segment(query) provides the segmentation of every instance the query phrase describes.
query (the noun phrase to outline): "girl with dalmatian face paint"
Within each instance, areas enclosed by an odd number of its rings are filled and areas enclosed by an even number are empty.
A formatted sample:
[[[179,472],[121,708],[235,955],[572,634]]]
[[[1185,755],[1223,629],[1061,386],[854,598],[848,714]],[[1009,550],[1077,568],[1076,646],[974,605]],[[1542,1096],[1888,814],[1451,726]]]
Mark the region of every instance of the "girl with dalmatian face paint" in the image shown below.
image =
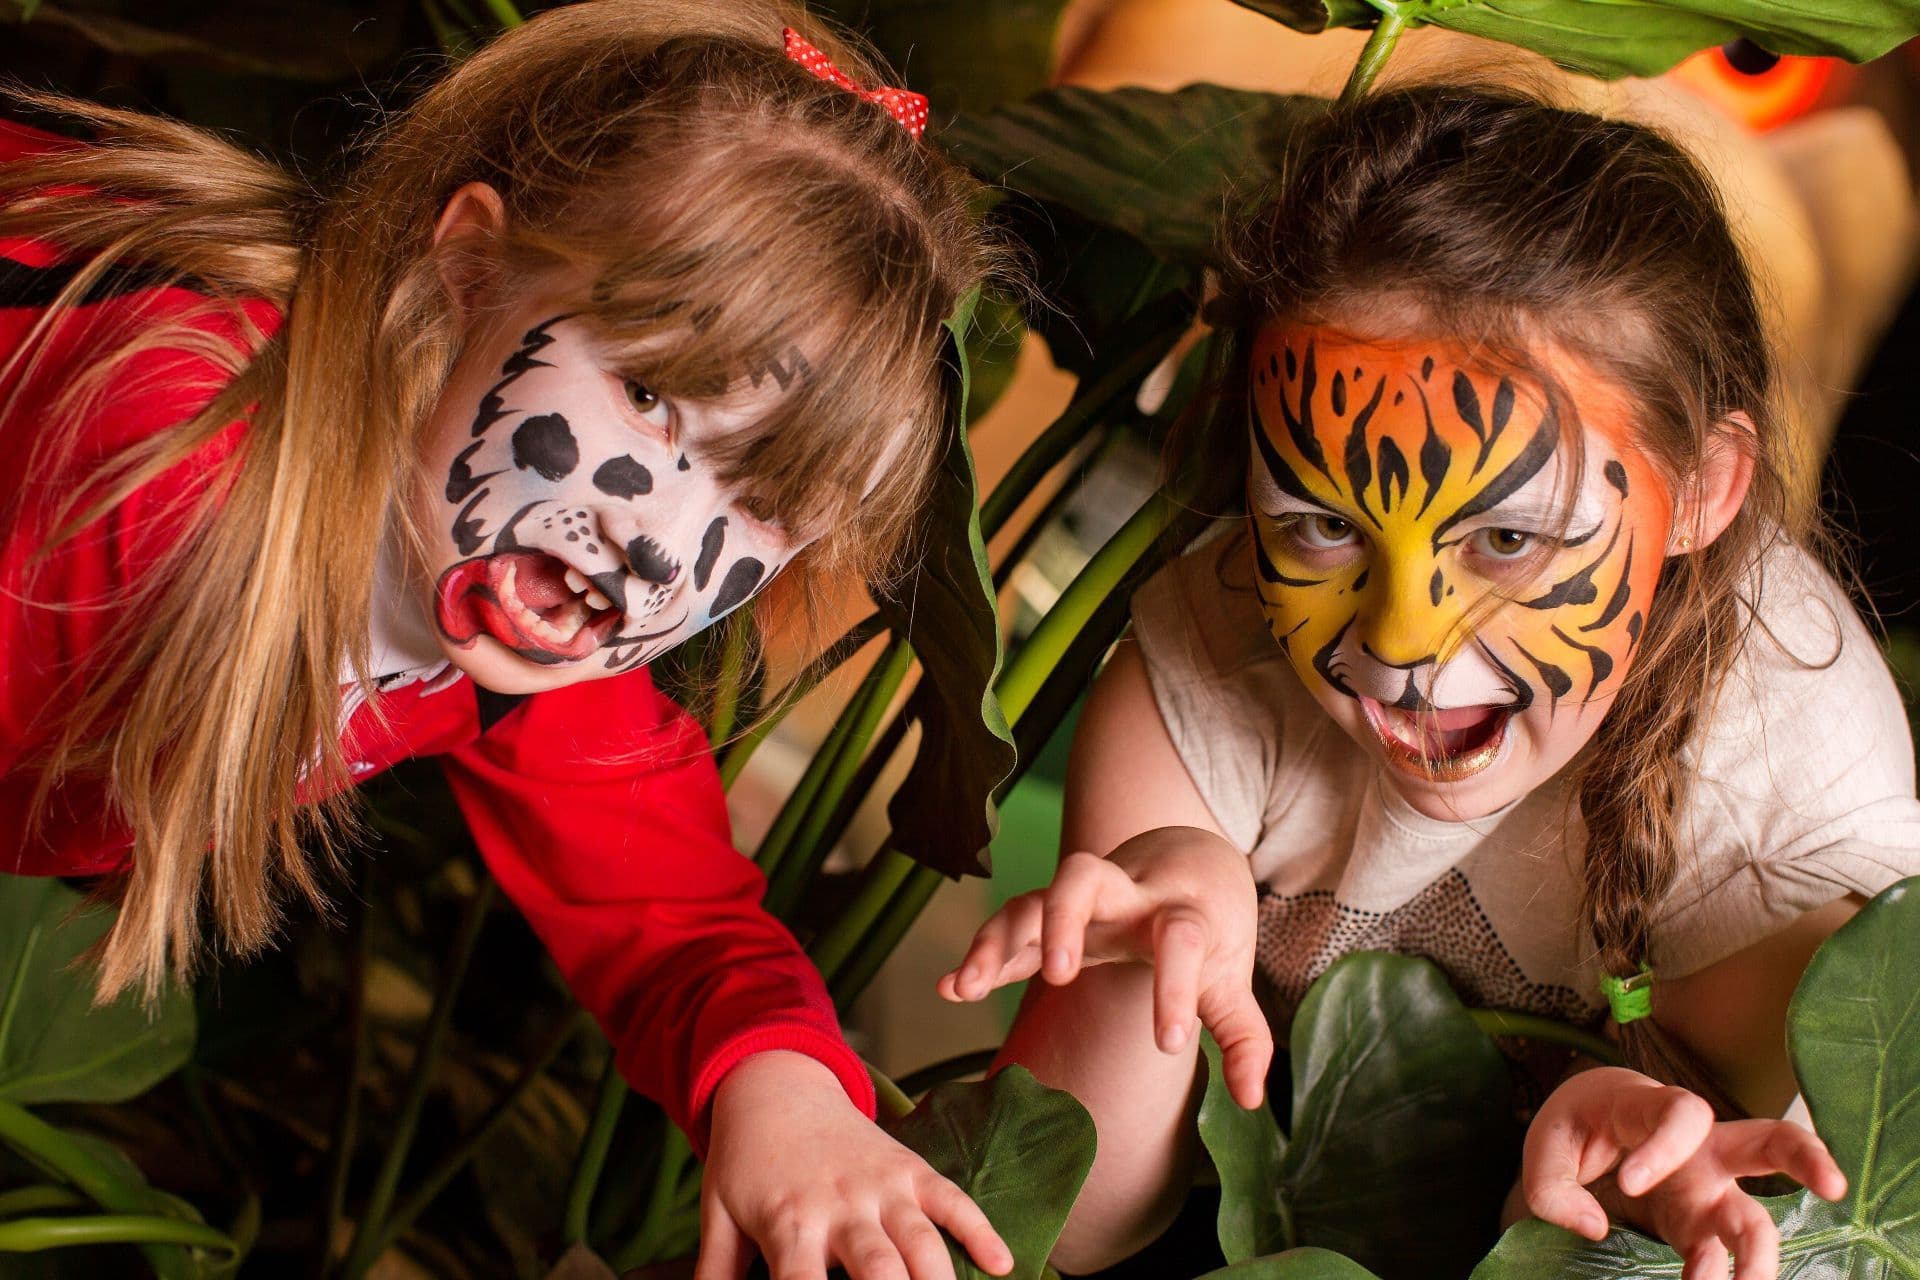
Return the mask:
[[[0,127],[0,424],[20,448],[0,487],[0,818],[0,871],[96,877],[121,906],[94,977],[102,997],[185,979],[204,942],[244,955],[269,941],[287,888],[316,905],[328,895],[303,840],[337,841],[355,782],[412,756],[438,757],[483,859],[607,1034],[625,1078],[664,1105],[706,1159],[700,1280],[737,1280],[758,1246],[780,1277],[953,1280],[943,1227],[990,1273],[1012,1259],[977,1205],[872,1123],[873,1088],[804,952],[762,906],[759,872],[734,850],[705,733],[651,684],[650,662],[708,627],[741,625],[775,576],[803,598],[855,579],[881,587],[901,562],[948,425],[944,319],[1002,255],[971,214],[978,188],[919,139],[926,104],[837,41],[781,1],[588,0],[551,9],[460,63],[373,139],[340,189],[322,199],[281,171],[193,128],[62,99],[36,100],[103,146]]]
[[[1392,950],[1432,959],[1468,1002],[1605,1027],[1630,1067],[1530,1060],[1536,1109],[1510,1205],[1598,1239],[1616,1217],[1662,1237],[1684,1256],[1687,1279],[1773,1277],[1778,1233],[1737,1178],[1783,1171],[1831,1199],[1846,1183],[1818,1138],[1780,1117],[1797,1090],[1783,1047],[1785,1006],[1809,954],[1867,896],[1920,869],[1920,810],[1904,713],[1872,637],[1787,515],[1778,474],[1769,349],[1753,287],[1707,182],[1676,147],[1649,131],[1487,91],[1441,87],[1389,91],[1330,113],[1262,208],[1233,232],[1219,287],[1218,400],[1178,445],[1235,517],[1135,594],[1132,632],[1095,685],[1073,746],[1059,875],[989,919],[942,991],[961,1000],[1038,973],[1003,1055],[1082,1098],[1099,1126],[1100,1156],[1054,1258],[1064,1271],[1094,1271],[1159,1235],[1178,1207],[1195,1151],[1196,1021],[1213,1031],[1236,1099],[1258,1103],[1273,1048],[1313,980],[1348,950]]]

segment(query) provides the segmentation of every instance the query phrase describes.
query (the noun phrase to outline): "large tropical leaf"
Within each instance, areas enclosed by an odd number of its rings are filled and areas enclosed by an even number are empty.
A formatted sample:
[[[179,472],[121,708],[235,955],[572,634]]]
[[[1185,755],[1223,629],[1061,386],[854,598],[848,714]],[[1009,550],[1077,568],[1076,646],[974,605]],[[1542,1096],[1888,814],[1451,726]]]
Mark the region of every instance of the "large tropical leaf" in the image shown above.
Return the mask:
[[[915,572],[881,607],[887,624],[908,638],[925,674],[907,709],[921,724],[921,742],[909,772],[888,804],[894,846],[923,864],[954,876],[987,872],[987,849],[998,827],[993,794],[1013,769],[1014,748],[1007,722],[992,688],[1002,657],[995,596],[978,518],[978,493],[972,456],[963,426],[969,377],[964,345],[977,296],[969,298],[948,322],[960,384],[945,455],[937,472]]]
[[[1009,1066],[983,1082],[936,1086],[911,1114],[889,1127],[893,1135],[957,1185],[979,1205],[1015,1256],[1015,1265],[1007,1280],[1038,1280],[1094,1158],[1095,1134],[1092,1117],[1070,1094],[1043,1086],[1023,1067]],[[958,1280],[990,1280],[959,1248],[950,1246]]]
[[[1745,38],[1777,54],[1834,56],[1859,63],[1884,54],[1920,30],[1920,5],[1910,0],[1600,0],[1348,0],[1236,0],[1241,4],[1302,31],[1317,32],[1329,26],[1365,26],[1390,13],[1412,24],[1432,24],[1532,50],[1574,70],[1605,77],[1659,75],[1693,52]]]
[[[1292,129],[1324,111],[1325,99],[1267,94],[1201,84],[1170,92],[1128,88],[1104,92],[1072,87],[1054,89],[985,115],[963,115],[942,135],[952,154],[983,178],[1049,204],[1063,206],[1081,218],[1128,234],[1162,257],[1189,265],[1208,260],[1222,215],[1260,190],[1272,176]]]
[[[1055,38],[1066,0],[828,0],[814,6],[859,29],[900,72],[908,87],[927,95],[937,119],[959,109],[979,111],[1025,96],[1045,86],[1053,66]]]
[[[192,1051],[196,1025],[191,997],[183,989],[169,989],[150,1012],[131,996],[100,1008],[93,1007],[91,974],[80,956],[102,936],[112,921],[111,911],[87,907],[81,895],[54,879],[0,875],[0,1099],[19,1103],[120,1101],[140,1094],[183,1065]]]
[[[1822,947],[1810,964],[1790,1006],[1788,1032],[1791,1057],[1818,1130],[1849,1180],[1849,1195],[1835,1205],[1806,1192],[1763,1200],[1782,1232],[1780,1280],[1920,1276],[1920,948],[1920,879],[1911,879],[1884,891]],[[1616,1229],[1598,1245],[1536,1220],[1512,1228],[1472,1280],[1525,1280],[1544,1275],[1580,1280],[1621,1277],[1679,1277],[1683,1266],[1674,1251],[1633,1231]]]
[[[1303,1248],[1231,1264],[1202,1276],[1199,1280],[1379,1280],[1369,1270],[1343,1255],[1322,1249]]]
[[[1425,1280],[1466,1274],[1495,1234],[1499,1206],[1512,1177],[1517,1153],[1506,1063],[1489,1037],[1475,1024],[1436,968],[1423,959],[1359,952],[1339,960],[1311,989],[1294,1020],[1291,1038],[1293,1133],[1283,1138],[1269,1111],[1245,1112],[1226,1093],[1215,1050],[1209,1044],[1210,1080],[1200,1113],[1200,1131],[1221,1178],[1220,1241],[1230,1263],[1281,1249],[1312,1245],[1345,1254],[1391,1280]]]

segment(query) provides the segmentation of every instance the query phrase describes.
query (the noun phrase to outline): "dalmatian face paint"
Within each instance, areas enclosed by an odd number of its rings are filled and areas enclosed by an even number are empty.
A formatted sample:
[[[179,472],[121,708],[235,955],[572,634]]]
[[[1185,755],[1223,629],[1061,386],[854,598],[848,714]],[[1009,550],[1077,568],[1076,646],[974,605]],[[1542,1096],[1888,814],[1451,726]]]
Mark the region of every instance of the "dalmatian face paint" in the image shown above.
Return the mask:
[[[1591,369],[1558,352],[1544,353],[1551,375],[1578,412],[1580,431],[1569,437],[1539,382],[1490,367],[1447,341],[1368,341],[1332,329],[1274,323],[1259,334],[1253,351],[1250,493],[1257,588],[1272,633],[1315,698],[1362,745],[1377,753],[1397,789],[1420,811],[1448,820],[1485,816],[1527,793],[1565,765],[1593,734],[1631,660],[1661,568],[1673,508],[1667,482],[1630,436],[1630,413],[1620,393]]]
[[[751,599],[811,540],[783,527],[755,494],[721,476],[706,454],[722,440],[752,428],[781,392],[775,380],[720,401],[664,401],[635,376],[615,368],[587,326],[549,304],[521,306],[463,356],[429,425],[426,465],[433,617],[446,656],[485,688],[520,694],[613,675],[643,665]]]

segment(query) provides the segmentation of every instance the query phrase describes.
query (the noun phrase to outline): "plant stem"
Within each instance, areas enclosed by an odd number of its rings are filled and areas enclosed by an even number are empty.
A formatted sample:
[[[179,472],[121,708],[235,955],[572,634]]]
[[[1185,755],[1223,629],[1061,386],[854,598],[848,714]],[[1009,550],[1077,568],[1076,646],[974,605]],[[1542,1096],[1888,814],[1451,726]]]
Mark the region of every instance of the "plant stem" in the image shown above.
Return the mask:
[[[723,647],[708,732],[710,741],[716,749],[731,737],[737,719],[738,705],[745,678],[745,668],[750,638],[750,627],[737,616],[724,632]]]
[[[1115,406],[1137,391],[1138,385],[1158,364],[1191,323],[1192,303],[1182,294],[1172,294],[1137,313],[1115,334],[1108,345],[1125,352],[1105,366],[1097,379],[1081,387],[1066,410],[1035,439],[1013,464],[981,506],[980,524],[983,541],[990,541],[1048,472],[1082,440],[1092,424],[1106,420]]]
[[[808,950],[820,972],[830,980],[859,945],[862,937],[876,922],[916,864],[904,855],[885,846],[868,864],[854,897],[835,921],[814,940]]]
[[[1552,1018],[1509,1010],[1472,1009],[1467,1012],[1478,1027],[1491,1036],[1518,1037],[1572,1049],[1605,1065],[1622,1065],[1624,1060],[1618,1047],[1599,1035]]]
[[[1069,480],[1058,487],[1035,516],[1016,536],[993,571],[992,580],[996,593],[1005,587],[1013,571],[1026,557],[1045,530],[1057,520],[1079,490],[1078,480]],[[1101,433],[1075,465],[1081,479],[1092,471],[1110,452],[1120,437],[1116,430],[1108,430]]]
[[[392,1137],[340,1273],[349,1280],[356,1280],[372,1265],[386,1236],[385,1221],[416,1131],[421,1112],[450,1023],[457,996],[495,890],[494,880],[483,871],[476,891],[466,904],[447,971],[442,979],[412,1069],[403,1102],[392,1128]]]
[[[914,654],[903,638],[895,637],[842,716],[848,727],[844,734],[837,734],[837,743],[824,777],[809,801],[791,847],[776,872],[771,875],[765,901],[768,909],[782,919],[790,912],[832,848],[823,837],[840,807],[840,803],[895,695],[914,662]]]
[[[522,25],[525,19],[519,9],[509,0],[485,0],[486,7],[503,29],[510,29]]]
[[[9,1218],[51,1210],[85,1208],[90,1203],[87,1199],[69,1188],[51,1185],[25,1187],[0,1193],[0,1218]]]
[[[869,930],[861,937],[855,950],[828,984],[837,1007],[846,1007],[855,1001],[896,948],[945,880],[940,873],[920,864],[909,862],[910,869],[898,890]]]
[[[881,1122],[903,1119],[913,1111],[914,1105],[910,1095],[872,1064],[862,1061],[876,1092],[877,1117]]]
[[[730,786],[737,778],[754,752],[787,713],[827,676],[840,667],[884,629],[876,613],[864,619],[831,645],[781,692],[773,710],[758,717],[753,727],[728,747],[722,756],[719,767],[723,786]]]
[[[460,1138],[413,1190],[393,1211],[383,1226],[382,1238],[372,1251],[375,1258],[406,1230],[470,1161],[480,1146],[487,1140],[540,1079],[572,1038],[593,1024],[586,1010],[576,1008],[551,1034],[536,1055],[526,1063],[517,1078],[467,1134]]]
[[[221,1251],[231,1260],[239,1255],[234,1241],[210,1226],[153,1215],[114,1214],[71,1217],[22,1218],[0,1223],[0,1253],[36,1252],[49,1249],[89,1245],[126,1244],[176,1246]]]
[[[1352,105],[1366,95],[1385,64],[1402,32],[1412,24],[1403,12],[1396,8],[1382,13],[1360,54],[1338,101],[1340,105]]]
[[[608,1063],[600,1081],[596,1102],[568,1188],[563,1225],[563,1244],[586,1242],[591,1205],[612,1144],[615,1129],[626,1100],[628,1087],[610,1050]]]
[[[991,1064],[998,1051],[992,1047],[959,1054],[921,1068],[899,1078],[898,1088],[909,1097],[918,1097],[932,1087],[985,1071]]]
[[[690,1145],[678,1127],[671,1124],[667,1126],[648,1201],[639,1226],[625,1247],[611,1261],[616,1272],[623,1273],[664,1257],[662,1235],[677,1201],[682,1175],[693,1158]]]
[[[327,1186],[319,1232],[313,1252],[313,1275],[323,1276],[333,1256],[334,1245],[343,1216],[360,1115],[360,1086],[366,1072],[369,1050],[365,1011],[365,996],[369,940],[365,918],[366,912],[364,892],[349,894],[349,944],[345,994],[350,1053],[347,1074],[341,1085],[336,1122],[328,1154]],[[369,874],[369,859],[359,859],[359,883]]]

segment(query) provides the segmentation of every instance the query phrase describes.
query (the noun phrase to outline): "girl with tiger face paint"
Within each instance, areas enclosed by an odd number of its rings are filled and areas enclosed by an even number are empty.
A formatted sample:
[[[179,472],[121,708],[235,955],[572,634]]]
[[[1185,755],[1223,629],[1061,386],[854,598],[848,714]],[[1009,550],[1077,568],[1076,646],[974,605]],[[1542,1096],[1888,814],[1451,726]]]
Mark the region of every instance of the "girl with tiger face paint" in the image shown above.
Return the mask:
[[[1062,860],[1050,887],[1014,899],[984,925],[941,991],[964,1001],[1036,974],[1001,1056],[1080,1098],[1094,1116],[1101,1151],[1053,1255],[1063,1272],[1095,1272],[1156,1238],[1172,1218],[1194,1161],[1199,1024],[1219,1042],[1225,1083],[1242,1106],[1259,1102],[1272,1052],[1314,982],[1344,953],[1386,950],[1430,959],[1471,1006],[1510,1008],[1606,1030],[1629,1068],[1526,1073],[1537,1109],[1510,1205],[1597,1239],[1615,1217],[1661,1237],[1686,1257],[1686,1276],[1771,1280],[1779,1251],[1773,1222],[1735,1179],[1780,1170],[1831,1199],[1846,1183],[1817,1137],[1780,1118],[1797,1089],[1784,1049],[1784,1009],[1809,954],[1870,895],[1920,870],[1920,808],[1905,714],[1874,640],[1819,555],[1818,533],[1786,507],[1771,349],[1755,287],[1706,176],[1672,143],[1649,130],[1482,89],[1438,85],[1373,93],[1335,108],[1290,141],[1285,178],[1224,240],[1214,302],[1214,393],[1174,436],[1175,471],[1221,527],[1148,579],[1077,726],[1065,793]]]
[[[1256,590],[1271,631],[1306,686],[1341,727],[1379,756],[1410,803],[1435,818],[1482,818],[1525,794],[1563,767],[1594,733],[1633,656],[1666,552],[1672,509],[1667,482],[1633,438],[1626,403],[1592,369],[1562,353],[1539,363],[1550,378],[1498,366],[1445,340],[1366,340],[1328,327],[1274,323],[1261,329],[1252,351],[1249,491]]]

